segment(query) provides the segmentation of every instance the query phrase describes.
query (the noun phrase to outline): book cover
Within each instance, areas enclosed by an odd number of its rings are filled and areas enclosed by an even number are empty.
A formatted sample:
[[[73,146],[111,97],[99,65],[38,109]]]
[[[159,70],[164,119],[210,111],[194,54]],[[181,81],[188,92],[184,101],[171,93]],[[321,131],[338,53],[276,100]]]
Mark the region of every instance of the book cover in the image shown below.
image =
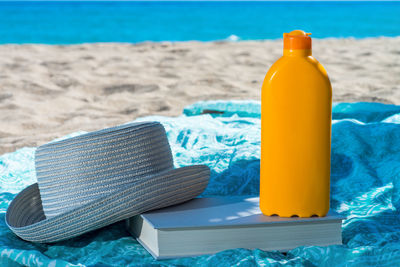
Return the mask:
[[[331,211],[324,217],[300,218],[284,218],[276,216],[264,216],[259,209],[259,197],[220,197],[218,198],[197,198],[182,204],[144,213],[126,220],[128,229],[137,239],[156,259],[199,255],[213,253],[227,249],[238,248],[257,248],[267,250],[280,250],[284,251],[302,245],[322,245],[341,244],[341,224],[343,217]]]

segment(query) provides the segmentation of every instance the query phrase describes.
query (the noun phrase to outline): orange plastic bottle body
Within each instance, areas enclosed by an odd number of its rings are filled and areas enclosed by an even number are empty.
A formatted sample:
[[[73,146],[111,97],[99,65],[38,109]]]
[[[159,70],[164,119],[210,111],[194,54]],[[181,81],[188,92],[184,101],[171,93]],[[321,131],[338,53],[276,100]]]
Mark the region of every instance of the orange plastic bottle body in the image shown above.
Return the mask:
[[[331,84],[324,68],[318,61],[311,56],[311,50],[285,50],[284,54],[270,69],[266,75],[262,88],[261,139],[260,206],[261,211],[268,216],[276,214],[282,217],[290,217],[294,215],[301,217],[311,217],[312,215],[325,216],[329,209],[330,173],[331,116],[332,96]]]

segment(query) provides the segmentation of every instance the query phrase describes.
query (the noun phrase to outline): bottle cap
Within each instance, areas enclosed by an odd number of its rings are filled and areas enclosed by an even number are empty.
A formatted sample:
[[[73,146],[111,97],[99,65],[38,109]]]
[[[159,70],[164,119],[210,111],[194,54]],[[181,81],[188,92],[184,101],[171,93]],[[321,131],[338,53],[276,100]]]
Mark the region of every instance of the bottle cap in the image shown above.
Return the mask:
[[[291,32],[283,34],[284,48],[285,49],[291,50],[302,49],[306,50],[307,49],[311,50],[311,36],[310,38],[311,33],[307,33],[301,30],[295,30]]]

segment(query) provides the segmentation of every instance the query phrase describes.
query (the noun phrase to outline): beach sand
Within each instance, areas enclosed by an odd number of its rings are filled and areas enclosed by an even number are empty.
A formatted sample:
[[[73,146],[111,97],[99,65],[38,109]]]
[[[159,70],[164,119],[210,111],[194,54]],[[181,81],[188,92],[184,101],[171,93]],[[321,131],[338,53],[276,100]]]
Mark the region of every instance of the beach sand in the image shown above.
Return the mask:
[[[0,45],[0,154],[13,151],[24,146],[37,146],[53,139],[78,130],[90,131],[127,122],[146,115],[162,115],[175,116],[180,115],[184,106],[200,100],[221,99],[251,99],[260,100],[263,79],[268,69],[282,54],[282,40],[270,41],[218,42],[141,43],[135,45],[127,44],[88,44],[64,46],[36,45]],[[400,38],[373,38],[360,40],[350,39],[333,39],[313,40],[313,54],[326,68],[333,86],[333,100],[345,102],[366,101],[400,104]]]

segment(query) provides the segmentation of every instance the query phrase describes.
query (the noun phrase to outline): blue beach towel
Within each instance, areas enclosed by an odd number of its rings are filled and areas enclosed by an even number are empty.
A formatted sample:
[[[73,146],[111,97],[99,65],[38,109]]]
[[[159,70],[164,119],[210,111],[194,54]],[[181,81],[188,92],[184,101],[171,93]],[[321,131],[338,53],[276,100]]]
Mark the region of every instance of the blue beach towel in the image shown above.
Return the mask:
[[[34,165],[33,160],[35,148],[24,148],[0,157],[0,266],[26,265],[31,266],[127,266],[150,265],[173,266],[177,265],[232,266],[280,265],[295,266],[400,266],[400,106],[371,103],[338,103],[333,106],[331,190],[331,208],[347,218],[343,223],[343,245],[339,246],[319,247],[315,246],[294,248],[285,255],[275,251],[269,251],[238,249],[225,251],[212,255],[161,261],[156,261],[125,231],[123,222],[118,223],[67,241],[49,245],[28,243],[18,238],[6,227],[4,220],[6,210],[10,202],[17,193],[28,185],[35,182]],[[260,103],[255,101],[211,101],[196,103],[184,109],[184,115],[175,118],[155,116],[137,119],[137,121],[158,120],[165,126],[173,152],[176,167],[195,164],[207,164],[212,170],[211,181],[202,196],[257,195],[259,191],[260,125]],[[294,121],[297,114],[293,114]]]

